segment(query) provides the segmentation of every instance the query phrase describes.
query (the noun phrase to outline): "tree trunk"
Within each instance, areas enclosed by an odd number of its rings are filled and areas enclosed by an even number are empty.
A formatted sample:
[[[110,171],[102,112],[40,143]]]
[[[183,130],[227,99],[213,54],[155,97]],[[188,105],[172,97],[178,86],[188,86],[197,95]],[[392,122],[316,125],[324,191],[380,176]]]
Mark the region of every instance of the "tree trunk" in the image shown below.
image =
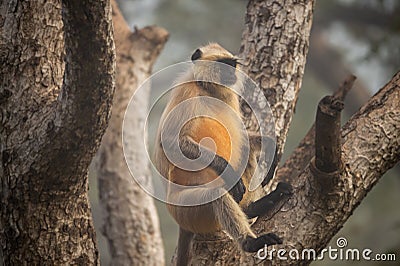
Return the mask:
[[[300,88],[304,72],[309,43],[309,39],[312,21],[314,0],[308,0],[301,1],[287,0],[254,1],[248,3],[245,21],[245,27],[242,38],[241,53],[240,57],[244,58],[244,70],[257,84],[270,104],[275,120],[275,129],[278,149],[278,158],[281,157]],[[248,128],[254,130],[256,126],[256,120],[248,115],[246,108],[244,114]]]
[[[164,265],[164,254],[157,212],[152,198],[138,186],[131,175],[125,160],[122,147],[122,127],[124,115],[128,104],[135,89],[150,75],[152,66],[167,39],[168,35],[165,30],[153,26],[131,32],[115,2],[113,0],[113,21],[114,25],[117,61],[116,76],[116,93],[114,98],[112,115],[109,126],[103,138],[101,146],[96,159],[96,170],[99,183],[100,202],[103,210],[105,220],[103,227],[103,231],[108,241],[111,253],[111,265]],[[146,163],[147,154],[143,154],[135,149],[137,141],[144,141],[139,137],[146,118],[149,90],[141,94],[142,105],[137,107],[134,117],[135,121],[129,121],[136,126],[129,129],[129,140],[127,144],[130,148],[125,150],[135,163],[134,173],[140,178],[150,182],[150,170]]]
[[[87,193],[87,172],[88,166],[99,145],[108,121],[114,89],[114,56],[110,4],[106,1],[50,1],[3,1],[0,8],[1,42],[1,124],[0,213],[0,243],[5,265],[53,265],[70,264],[91,265],[99,263],[95,235]]]

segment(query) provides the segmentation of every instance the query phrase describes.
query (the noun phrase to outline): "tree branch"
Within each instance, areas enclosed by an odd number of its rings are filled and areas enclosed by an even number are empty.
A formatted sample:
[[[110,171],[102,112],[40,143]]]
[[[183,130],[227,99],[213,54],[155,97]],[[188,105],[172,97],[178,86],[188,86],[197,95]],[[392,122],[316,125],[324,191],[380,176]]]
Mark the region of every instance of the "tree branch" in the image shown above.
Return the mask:
[[[63,13],[66,59],[63,87],[58,97],[56,111],[51,125],[52,129],[48,137],[54,140],[41,150],[42,156],[47,159],[49,169],[57,180],[46,180],[47,184],[54,184],[55,186],[48,189],[67,190],[71,184],[71,180],[67,178],[60,181],[58,177],[63,172],[68,172],[71,178],[75,178],[86,172],[91,161],[100,144],[101,138],[107,126],[111,108],[112,99],[114,91],[114,62],[115,58],[111,17],[111,7],[109,1],[79,0],[63,1]],[[59,168],[60,164],[66,168]]]
[[[341,123],[340,117],[343,106],[343,102],[332,96],[326,96],[319,102],[317,110],[315,126],[315,157],[310,164],[310,169],[318,185],[318,189],[324,194],[330,193],[335,187],[338,182],[339,175],[342,169],[341,152],[341,140],[340,135]]]
[[[330,173],[338,171],[341,167],[341,160],[340,153],[341,149],[340,136],[340,125],[341,127],[340,118],[341,110],[343,110],[343,102],[337,100],[333,97],[327,96],[320,101],[318,105],[316,118],[315,157],[315,166],[319,171],[323,171],[325,173]]]
[[[107,238],[111,253],[111,264],[116,265],[160,265],[164,264],[163,248],[159,226],[158,216],[152,198],[142,190],[132,177],[126,164],[122,148],[122,127],[124,115],[128,104],[135,89],[150,75],[152,67],[168,38],[168,34],[164,29],[154,26],[131,32],[115,1],[112,1],[112,9],[114,28],[117,60],[116,79],[116,91],[113,103],[113,109],[108,129],[104,135],[100,149],[97,155],[95,166],[99,183],[99,190],[100,202],[104,216],[103,233]],[[144,141],[136,136],[141,135],[142,123],[146,119],[149,91],[141,89],[142,105],[138,107],[129,124],[135,124],[129,131],[129,136],[125,136],[125,141],[130,136],[128,146],[124,149],[135,163],[134,169],[135,177],[150,181],[150,172],[146,162],[147,154],[143,154],[135,148],[137,141]]]

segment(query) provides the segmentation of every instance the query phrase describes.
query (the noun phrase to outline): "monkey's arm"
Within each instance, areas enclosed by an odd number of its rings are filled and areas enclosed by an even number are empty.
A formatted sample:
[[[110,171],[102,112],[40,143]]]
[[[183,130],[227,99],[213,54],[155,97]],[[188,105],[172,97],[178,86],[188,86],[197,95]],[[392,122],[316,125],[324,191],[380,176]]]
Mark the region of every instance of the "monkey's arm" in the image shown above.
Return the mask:
[[[275,173],[275,170],[278,164],[278,159],[277,152],[278,150],[273,139],[267,136],[260,136],[259,134],[252,132],[248,132],[250,146],[251,152],[256,153],[258,159],[261,152],[269,151],[274,150],[274,156],[272,160],[271,165],[269,169],[267,174],[262,182],[262,186],[265,187],[273,177]],[[265,146],[261,147],[262,143],[262,141],[264,145]],[[260,149],[263,148],[263,150]]]
[[[260,216],[267,214],[279,205],[279,203],[292,194],[292,190],[290,184],[281,182],[277,185],[276,189],[269,194],[256,201],[251,203],[245,208],[244,212],[250,219],[255,217]],[[251,174],[253,174],[258,160],[261,152],[269,151],[274,150],[274,156],[272,159],[271,165],[267,174],[261,183],[263,187],[273,178],[278,163],[277,154],[277,149],[275,146],[274,140],[266,136],[261,136],[258,134],[249,131],[249,139],[251,151],[255,156],[257,161],[250,159],[247,166]],[[263,141],[263,148],[261,146]]]
[[[181,147],[176,147],[176,145],[168,145],[168,143],[175,143],[172,141],[168,141],[166,148],[170,149],[176,154],[182,153],[185,157],[194,160],[200,158],[205,160],[201,163],[212,162],[207,166],[211,168],[224,180],[226,184],[230,184],[232,180],[239,180],[232,189],[228,190],[236,202],[240,202],[242,199],[246,189],[241,178],[238,174],[229,163],[229,162],[222,157],[216,154],[212,151],[200,145],[188,136],[182,136],[179,141],[179,146]],[[160,144],[163,146],[163,143]]]
[[[278,151],[278,147],[275,148],[274,156],[271,167],[269,169],[267,174],[264,179],[262,183],[261,183],[264,188],[274,176],[275,175],[275,171],[277,167],[279,161],[278,160],[278,155],[277,157]]]

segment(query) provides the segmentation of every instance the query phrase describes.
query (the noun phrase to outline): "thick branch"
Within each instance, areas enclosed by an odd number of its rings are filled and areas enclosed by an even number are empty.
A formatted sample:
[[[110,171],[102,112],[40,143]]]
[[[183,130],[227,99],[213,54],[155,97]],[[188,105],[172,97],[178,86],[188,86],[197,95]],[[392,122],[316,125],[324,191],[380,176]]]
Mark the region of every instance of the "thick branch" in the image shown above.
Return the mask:
[[[340,136],[340,130],[341,124],[340,115],[343,108],[343,102],[336,100],[334,97],[326,96],[318,104],[315,127],[316,128],[315,145],[315,165],[318,170],[327,173],[337,172],[341,167],[341,160],[340,153],[341,149]]]
[[[107,239],[111,253],[111,264],[116,265],[164,265],[164,257],[158,218],[153,199],[140,188],[131,175],[126,164],[122,148],[122,124],[126,108],[134,91],[149,75],[154,63],[167,40],[168,34],[164,29],[153,26],[138,30],[132,33],[122,15],[115,1],[112,1],[114,27],[117,59],[116,80],[116,91],[113,103],[113,110],[108,129],[104,135],[100,149],[97,155],[96,171],[99,182],[100,203],[102,207],[104,216],[103,232]],[[135,114],[130,116],[136,121],[130,121],[134,126],[128,130],[130,136],[126,151],[135,163],[134,170],[135,177],[150,181],[150,172],[146,162],[147,155],[135,149],[137,141],[144,141],[139,136],[143,127],[142,123],[146,120],[147,104],[150,90],[141,88],[142,106],[137,106]]]
[[[335,187],[338,182],[339,175],[342,168],[341,153],[341,137],[340,133],[341,125],[340,119],[341,111],[343,108],[343,102],[336,99],[332,96],[326,96],[319,102],[317,110],[315,126],[315,157],[310,164],[310,168],[313,175],[319,186],[316,188],[324,194],[330,193]]]
[[[115,58],[111,17],[111,7],[109,1],[74,0],[72,1],[63,1],[63,14],[66,60],[63,86],[58,98],[55,116],[49,136],[53,141],[42,150],[41,154],[46,157],[51,171],[56,173],[55,177],[63,171],[69,172],[71,177],[76,177],[80,174],[86,172],[90,162],[100,144],[100,141],[108,122],[114,90],[114,62]],[[65,179],[56,181],[57,189],[68,189],[71,180]],[[60,165],[66,167],[60,169]]]

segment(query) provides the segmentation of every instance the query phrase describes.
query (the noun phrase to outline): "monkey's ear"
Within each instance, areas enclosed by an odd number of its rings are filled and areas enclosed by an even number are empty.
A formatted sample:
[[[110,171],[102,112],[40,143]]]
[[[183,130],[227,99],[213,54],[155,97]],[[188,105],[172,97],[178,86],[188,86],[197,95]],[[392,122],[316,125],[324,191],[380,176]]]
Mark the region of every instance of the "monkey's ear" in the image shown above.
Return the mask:
[[[192,54],[191,59],[193,61],[198,60],[202,55],[202,51],[200,49],[196,49],[196,51]]]

